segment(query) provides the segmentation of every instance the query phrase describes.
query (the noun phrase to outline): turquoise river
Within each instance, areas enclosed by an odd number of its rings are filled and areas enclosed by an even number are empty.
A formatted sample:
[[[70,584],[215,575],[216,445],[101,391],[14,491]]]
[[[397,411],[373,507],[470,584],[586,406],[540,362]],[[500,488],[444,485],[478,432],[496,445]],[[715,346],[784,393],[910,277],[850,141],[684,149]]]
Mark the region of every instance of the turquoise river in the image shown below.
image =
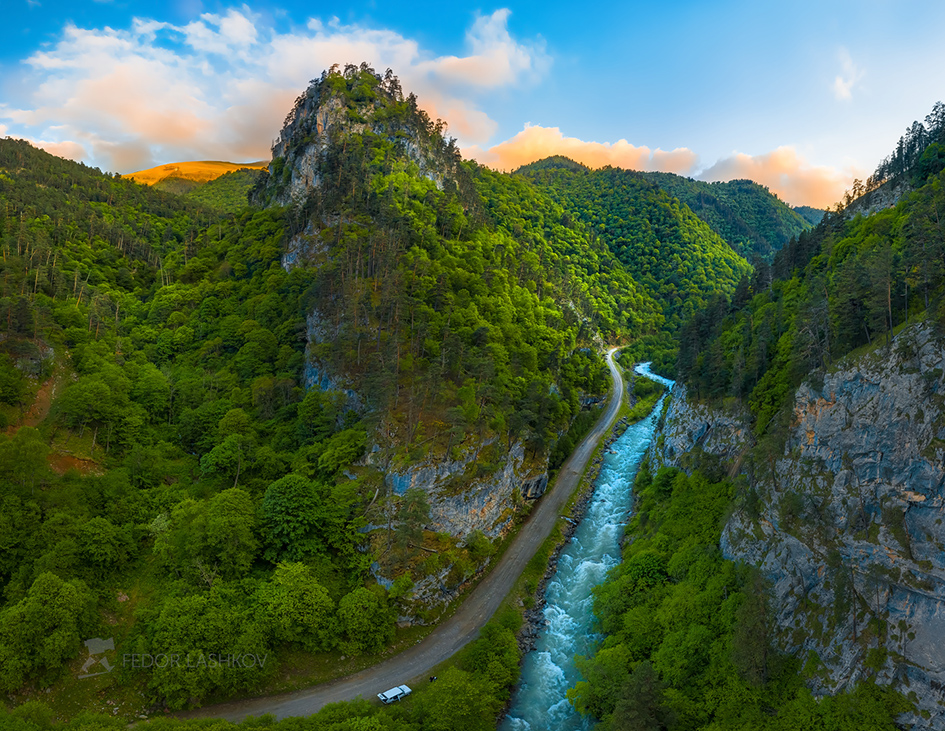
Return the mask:
[[[640,462],[654,435],[664,396],[647,417],[633,425],[606,450],[590,503],[577,531],[560,556],[555,574],[546,587],[545,624],[539,635],[536,649],[526,655],[519,687],[515,693],[508,713],[499,726],[500,731],[561,731],[592,728],[595,722],[576,713],[566,698],[566,691],[582,678],[574,663],[574,656],[590,654],[601,637],[594,633],[592,589],[605,579],[607,572],[619,562],[621,537],[632,506],[631,490]],[[672,388],[674,382],[651,373],[646,362],[636,367],[637,373]]]

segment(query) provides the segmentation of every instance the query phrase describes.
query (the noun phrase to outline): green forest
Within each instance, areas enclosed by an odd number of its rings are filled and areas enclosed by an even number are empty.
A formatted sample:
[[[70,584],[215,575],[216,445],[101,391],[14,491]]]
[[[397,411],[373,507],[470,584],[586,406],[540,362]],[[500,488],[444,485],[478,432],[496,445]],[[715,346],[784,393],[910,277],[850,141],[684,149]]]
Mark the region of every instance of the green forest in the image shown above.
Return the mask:
[[[945,253],[941,215],[945,201],[945,158],[929,168],[929,158],[936,159],[933,145],[931,154],[920,157],[915,172],[915,189],[893,207],[865,216],[857,214],[856,206],[829,214],[815,228],[803,233],[778,252],[770,267],[759,266],[751,278],[741,283],[731,300],[717,299],[683,326],[679,336],[678,374],[700,398],[718,398],[731,395],[745,400],[754,414],[759,435],[781,423],[787,401],[807,374],[831,367],[847,354],[886,346],[894,329],[920,318],[945,323]]]
[[[598,728],[617,731],[675,729],[763,729],[767,730],[832,729],[839,731],[894,731],[896,717],[912,706],[899,694],[865,680],[852,691],[816,700],[804,682],[817,665],[778,654],[772,646],[774,618],[767,603],[767,588],[757,569],[723,559],[719,544],[722,526],[734,497],[745,488],[716,471],[687,473],[664,467],[654,476],[644,463],[634,485],[635,513],[626,531],[634,539],[625,547],[622,562],[595,591],[594,610],[605,639],[593,655],[578,662],[585,680],[568,693],[571,703],[582,713],[603,720]]]
[[[553,160],[520,169],[516,174],[533,182],[567,210],[569,216],[583,223],[601,239],[627,268],[634,280],[646,286],[661,304],[669,328],[674,331],[716,294],[730,294],[741,277],[752,271],[748,262],[684,204],[672,197],[641,173],[612,168],[593,171]]]
[[[708,183],[668,173],[644,173],[645,177],[687,206],[748,261],[753,262],[757,259],[768,261],[790,240],[820,220],[811,220],[798,210],[790,208],[762,186],[749,180]],[[808,216],[816,217],[818,212],[811,208]]]
[[[925,311],[942,314],[942,238],[934,223],[944,181],[937,151],[918,157],[918,192],[890,211],[865,219],[831,214],[811,230],[779,208],[760,206],[755,184],[699,187],[609,167],[595,172],[565,160],[544,161],[507,176],[462,159],[456,145],[392,76],[361,65],[327,70],[295,101],[268,174],[242,170],[186,190],[158,190],[47,154],[24,141],[0,138],[0,591],[0,726],[16,730],[125,728],[130,718],[311,684],[354,672],[416,642],[444,610],[414,602],[414,588],[434,576],[445,594],[465,587],[493,557],[501,536],[432,531],[430,498],[421,490],[394,491],[388,475],[415,465],[474,457],[451,491],[501,472],[517,445],[528,469],[555,471],[589,428],[609,387],[603,347],[625,345],[626,359],[653,360],[658,371],[677,370],[699,397],[745,396],[765,429],[805,370],[883,340],[894,326]],[[764,589],[750,572],[720,559],[717,530],[737,487],[720,476],[641,473],[632,547],[595,605],[608,640],[584,665],[587,682],[573,691],[574,706],[617,730],[620,726],[629,698],[662,726],[736,728],[761,718],[772,728],[771,705],[851,723],[859,706],[894,711],[900,701],[866,685],[851,696],[817,704],[805,692],[791,661],[746,650],[764,634]],[[395,708],[360,702],[328,707],[308,718],[245,722],[244,729],[490,729],[518,678],[520,611],[500,613],[431,688]],[[182,671],[122,665],[102,680],[78,681],[86,639],[111,638],[125,653],[211,656],[221,647],[268,660],[233,673],[199,662]],[[232,728],[230,723],[156,719],[144,728]],[[313,127],[319,104],[336,111],[327,129]],[[323,183],[300,184],[303,158]],[[628,629],[626,615],[645,620],[646,636]],[[508,510],[522,520],[530,509],[518,496]],[[122,714],[95,715],[107,696]]]

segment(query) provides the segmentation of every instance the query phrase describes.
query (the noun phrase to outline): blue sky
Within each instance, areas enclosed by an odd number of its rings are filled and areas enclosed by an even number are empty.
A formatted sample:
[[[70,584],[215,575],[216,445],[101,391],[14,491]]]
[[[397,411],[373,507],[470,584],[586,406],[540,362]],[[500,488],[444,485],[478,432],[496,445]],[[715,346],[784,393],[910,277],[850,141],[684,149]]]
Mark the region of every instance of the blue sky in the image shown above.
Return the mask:
[[[263,160],[295,96],[329,64],[367,61],[380,71],[390,66],[433,116],[444,117],[466,154],[504,170],[548,154],[563,153],[590,164],[666,170],[711,180],[751,176],[791,203],[825,206],[837,200],[855,176],[866,177],[914,119],[922,119],[936,101],[945,98],[945,3],[910,1],[802,2],[780,5],[756,1],[577,3],[506,2],[492,5],[432,2],[276,3],[225,4],[188,0],[161,2],[4,0],[4,14],[11,29],[0,49],[0,134],[29,139],[49,150],[113,171],[129,172],[161,163],[192,159]]]

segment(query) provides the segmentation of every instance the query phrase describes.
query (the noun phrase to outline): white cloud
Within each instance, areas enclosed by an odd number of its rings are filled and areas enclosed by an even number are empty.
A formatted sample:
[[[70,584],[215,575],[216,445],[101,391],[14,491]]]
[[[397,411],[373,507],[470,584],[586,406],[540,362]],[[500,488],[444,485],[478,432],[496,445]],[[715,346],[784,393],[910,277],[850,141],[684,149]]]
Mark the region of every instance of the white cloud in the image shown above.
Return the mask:
[[[253,18],[248,8],[244,6],[241,12],[230,8],[225,16],[207,13],[201,16],[201,20],[189,23],[183,29],[187,43],[197,52],[222,55],[234,53],[244,54],[258,42],[258,34],[253,22]]]
[[[498,127],[474,102],[477,93],[534,81],[550,64],[541,44],[516,41],[508,31],[509,10],[500,10],[476,19],[467,34],[468,55],[434,56],[411,39],[389,30],[312,19],[303,27],[281,33],[245,7],[206,14],[183,26],[139,17],[126,29],[65,27],[57,44],[24,60],[30,95],[0,106],[0,119],[9,124],[10,133],[59,147],[105,169],[128,172],[164,162],[192,159],[256,160],[269,158],[269,148],[294,100],[321,71],[335,64],[368,62],[380,72],[389,67],[399,76],[405,91],[413,91],[431,117],[444,119],[463,145],[484,143]]]
[[[467,42],[472,51],[472,55],[460,58],[453,56],[441,57],[423,65],[431,74],[448,82],[461,82],[475,86],[490,87],[512,83],[525,74],[540,74],[547,70],[551,60],[545,55],[543,44],[537,44],[531,47],[517,43],[509,34],[507,24],[510,11],[502,8],[489,16],[479,16],[467,35]]]
[[[33,145],[59,157],[80,161],[86,157],[87,153],[83,146],[74,142],[51,142],[40,140],[29,140]]]
[[[846,48],[841,48],[838,52],[838,56],[841,66],[841,73],[836,76],[832,87],[836,100],[851,101],[854,87],[861,81],[866,73],[854,63],[851,56]]]

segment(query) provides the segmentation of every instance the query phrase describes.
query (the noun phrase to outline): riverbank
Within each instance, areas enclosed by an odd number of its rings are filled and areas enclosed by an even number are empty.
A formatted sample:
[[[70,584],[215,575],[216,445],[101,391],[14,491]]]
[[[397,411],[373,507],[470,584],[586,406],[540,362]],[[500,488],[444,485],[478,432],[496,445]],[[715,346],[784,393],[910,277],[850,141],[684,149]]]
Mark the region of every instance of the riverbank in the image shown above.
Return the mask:
[[[526,609],[523,616],[523,625],[517,635],[520,649],[523,655],[535,649],[539,632],[545,625],[544,611],[547,585],[556,573],[560,556],[577,531],[585,516],[588,507],[594,495],[594,487],[603,465],[603,456],[629,427],[647,417],[653,410],[665,391],[665,386],[656,381],[648,381],[660,389],[636,399],[634,393],[635,381],[631,380],[628,385],[626,397],[610,433],[602,443],[589,464],[576,493],[570,510],[564,518],[567,522],[562,538],[552,550],[546,570],[532,596],[532,606]],[[634,373],[631,367],[625,372]]]
[[[577,531],[594,496],[594,486],[603,464],[603,453],[622,435],[629,425],[628,417],[623,417],[613,424],[610,435],[601,443],[601,448],[593,459],[588,470],[583,477],[570,510],[564,518],[566,523],[562,538],[555,546],[549,558],[547,568],[533,595],[533,605],[523,613],[523,625],[517,635],[519,647],[523,655],[535,649],[539,631],[545,624],[544,613],[546,589],[549,582],[554,576],[562,553]]]

